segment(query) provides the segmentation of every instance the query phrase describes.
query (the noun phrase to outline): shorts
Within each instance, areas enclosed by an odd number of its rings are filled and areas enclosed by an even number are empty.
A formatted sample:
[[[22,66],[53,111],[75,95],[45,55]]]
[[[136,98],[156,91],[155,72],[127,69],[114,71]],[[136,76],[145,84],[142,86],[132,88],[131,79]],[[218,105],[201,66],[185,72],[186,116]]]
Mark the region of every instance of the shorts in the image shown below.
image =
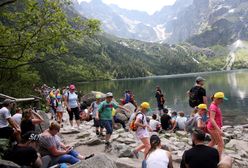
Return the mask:
[[[14,129],[11,127],[7,126],[7,127],[0,128],[0,138],[10,139],[13,135],[14,133]]]
[[[102,127],[106,129],[106,133],[111,135],[113,132],[112,124],[112,120],[100,120],[100,123]]]
[[[73,117],[75,114],[75,119],[78,120],[80,120],[79,109],[78,107],[74,108],[71,108],[71,111],[68,111],[69,116],[69,120],[72,121],[74,117]]]
[[[96,120],[94,117],[93,122],[94,120],[94,125],[92,126],[96,127],[100,127],[103,128],[103,126],[101,124],[100,120]]]

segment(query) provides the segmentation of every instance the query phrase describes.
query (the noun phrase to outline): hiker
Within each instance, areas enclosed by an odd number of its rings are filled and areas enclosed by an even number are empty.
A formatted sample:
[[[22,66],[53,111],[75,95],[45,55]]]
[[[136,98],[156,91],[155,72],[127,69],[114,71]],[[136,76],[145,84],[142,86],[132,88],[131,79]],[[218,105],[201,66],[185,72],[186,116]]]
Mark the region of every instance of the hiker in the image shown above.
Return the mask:
[[[177,111],[176,113],[175,111],[171,113],[171,127],[170,132],[175,132],[177,128]]]
[[[184,115],[185,115],[183,111],[179,111],[181,112],[178,112],[179,116],[177,116],[176,120],[177,126],[179,130],[185,130],[185,126],[187,119]]]
[[[168,109],[164,108],[166,109],[163,109],[163,113],[160,119],[162,129],[165,130],[169,130],[172,126],[172,120],[170,115],[168,115]]]
[[[94,123],[94,125],[92,126],[96,127],[96,135],[101,136],[103,136],[103,126],[101,125],[99,120],[96,120],[96,114],[98,110],[98,106],[100,105],[101,101],[101,96],[100,94],[96,94],[96,101],[92,102],[92,103],[89,108],[89,113],[91,113]]]
[[[77,129],[78,131],[80,128],[80,105],[78,100],[78,96],[75,92],[75,85],[71,84],[69,87],[69,93],[68,91],[66,96],[65,94],[65,105],[66,105],[69,116],[70,126],[71,124],[71,129],[73,130]],[[75,115],[76,125],[77,123],[77,128],[74,128],[73,125],[73,119]]]
[[[207,123],[207,127],[208,131],[211,136],[211,140],[208,145],[211,147],[212,147],[217,144],[217,148],[219,153],[220,159],[224,148],[224,142],[222,137],[224,134],[221,128],[223,124],[223,122],[222,113],[220,108],[219,105],[223,103],[223,100],[227,100],[223,92],[216,92],[212,97],[212,102],[209,108],[209,122]]]
[[[20,127],[22,116],[22,110],[19,106],[16,110],[16,112],[12,117],[12,118]]]
[[[171,153],[163,149],[162,148],[161,142],[160,138],[157,135],[153,135],[150,137],[150,141],[151,147],[145,157],[144,163],[146,165],[141,167],[143,168],[173,168],[172,160],[172,156]]]
[[[111,136],[113,132],[112,123],[112,109],[115,108],[115,109],[118,108],[122,109],[125,111],[129,112],[129,110],[113,102],[112,103],[113,95],[111,92],[108,92],[106,95],[106,100],[102,102],[101,103],[98,107],[98,110],[96,114],[96,120],[100,120],[100,124],[106,129],[105,144],[105,151],[108,152],[112,150],[112,147],[109,141]]]
[[[159,132],[161,127],[161,123],[158,121],[157,120],[157,116],[158,115],[154,114],[153,113],[152,118],[149,123],[150,127],[151,127],[153,132]]]
[[[161,115],[161,110],[165,109],[164,108],[165,98],[164,100],[164,95],[163,95],[161,90],[159,86],[156,87],[156,92],[155,96],[157,100],[157,104],[160,115]]]
[[[95,155],[91,155],[88,157],[84,157],[74,150],[72,146],[64,145],[66,144],[62,143],[60,138],[57,134],[59,133],[60,129],[60,125],[56,122],[52,122],[49,127],[49,129],[45,130],[40,136],[39,145],[40,143],[40,150],[41,156],[44,156],[49,155],[52,159],[52,165],[54,165],[58,163],[65,163],[74,164],[80,161],[80,160],[84,160],[90,157],[94,156]]]
[[[9,99],[5,99],[3,102],[2,106],[3,106],[0,110],[0,138],[4,138],[8,139],[13,140],[12,138],[16,138],[14,139],[18,141],[16,142],[19,142],[21,138],[20,137],[21,130],[19,126],[11,117],[10,110],[12,110],[14,106],[14,103],[15,101]]]
[[[113,107],[112,112],[112,114],[114,122],[116,125],[117,123],[121,124],[123,129],[127,132],[129,131],[127,127],[126,129],[126,125],[125,121],[121,120],[118,116],[116,111]],[[127,118],[128,119],[129,119],[128,116],[124,113],[123,113]]]
[[[131,92],[132,91],[129,90],[125,91],[124,98],[125,104],[129,103],[131,100]]]
[[[187,92],[189,97],[189,103],[190,107],[194,108],[198,106],[200,104],[207,104],[207,100],[206,91],[203,87],[204,87],[204,83],[205,79],[199,76],[198,76],[195,81],[195,86],[194,86]]]
[[[201,130],[197,128],[193,130],[192,135],[193,147],[190,149],[185,151],[182,157],[182,159],[180,167],[183,168],[217,168],[217,166],[219,162],[219,158],[218,151],[214,148],[204,145],[205,135],[205,133]]]
[[[49,111],[51,114],[51,120],[56,119],[54,120],[58,119],[56,117],[56,102],[55,89],[52,89],[46,99],[47,103],[49,107]]]
[[[62,124],[63,112],[64,112],[63,105],[63,101],[62,103],[63,98],[61,94],[60,95],[60,91],[58,88],[56,91],[56,103],[57,101],[56,105],[57,103],[56,110],[57,117],[57,121],[60,125],[62,129],[63,126]]]
[[[9,151],[7,153],[4,158],[4,159],[12,161],[22,167],[29,166],[27,167],[42,168],[46,168],[50,166],[51,159],[50,156],[46,156],[42,157],[40,155],[37,151],[38,147],[39,135],[34,132],[31,131],[26,133],[22,136],[21,142],[16,145]]]
[[[143,143],[134,149],[133,154],[138,160],[139,156],[139,152],[143,149],[145,149],[144,152],[145,157],[150,148],[149,135],[148,128],[150,132],[151,130],[152,132],[152,128],[148,125],[146,117],[146,113],[149,111],[150,111],[150,104],[147,102],[143,102],[140,106],[139,112],[136,115],[134,119],[135,119],[134,125],[136,126],[136,137]]]

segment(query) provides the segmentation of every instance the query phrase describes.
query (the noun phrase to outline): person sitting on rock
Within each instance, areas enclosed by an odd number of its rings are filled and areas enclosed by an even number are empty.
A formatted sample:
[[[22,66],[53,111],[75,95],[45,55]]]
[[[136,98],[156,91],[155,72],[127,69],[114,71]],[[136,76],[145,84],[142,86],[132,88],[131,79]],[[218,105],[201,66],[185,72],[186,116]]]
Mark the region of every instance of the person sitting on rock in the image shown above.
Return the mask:
[[[172,112],[171,117],[171,128],[170,132],[175,132],[177,128],[177,120],[176,122],[177,118],[177,112],[173,111],[175,112]]]
[[[187,119],[184,115],[184,113],[185,112],[181,111],[177,114],[179,114],[179,116],[177,116],[176,120],[177,126],[179,130],[185,130],[185,126]]]
[[[61,142],[60,138],[57,134],[59,133],[60,129],[60,125],[56,122],[52,122],[49,127],[50,128],[46,130],[41,134],[40,139],[40,152],[42,156],[49,155],[51,156],[53,165],[59,163],[65,163],[74,164],[80,161],[81,160],[87,159],[90,157],[94,156],[95,155],[90,155],[89,157],[85,157],[81,155],[73,149],[73,147],[66,145],[65,144]]]
[[[21,130],[19,126],[11,117],[10,111],[14,106],[14,101],[9,99],[5,99],[3,102],[2,106],[3,106],[0,110],[0,138],[5,138],[7,139],[20,141],[21,138],[20,137]]]
[[[12,118],[20,127],[22,116],[22,110],[20,107],[16,109],[16,113],[12,116]]]
[[[182,157],[181,166],[179,167],[184,168],[217,168],[217,166],[219,162],[219,155],[218,151],[214,148],[204,145],[205,136],[205,132],[198,128],[194,129],[193,128],[192,137],[192,142],[193,148],[190,149],[185,151]]]
[[[160,138],[156,135],[152,135],[150,138],[150,141],[151,147],[145,157],[145,159],[142,164],[142,168],[173,168],[172,160],[172,156],[171,153],[163,149],[162,148],[161,142]]]
[[[34,112],[31,108],[29,109],[24,110],[23,115],[22,113],[21,129],[21,135],[22,135],[30,131],[35,131],[35,125],[40,124],[45,121],[43,119],[38,113]]]
[[[38,147],[39,135],[32,131],[29,131],[23,135],[21,141],[16,145],[5,155],[4,159],[12,161],[17,164],[21,166],[27,166],[37,168],[46,168],[50,166],[51,159],[49,156],[45,156],[41,158],[40,154],[37,151]]]
[[[157,116],[158,115],[154,114],[153,113],[152,118],[149,123],[150,127],[151,127],[153,132],[159,132],[161,125],[162,124],[158,121],[157,120]]]
[[[170,115],[168,115],[168,109],[164,108],[166,109],[163,109],[163,113],[160,119],[162,129],[165,130],[169,130],[171,128],[172,124],[172,120]]]

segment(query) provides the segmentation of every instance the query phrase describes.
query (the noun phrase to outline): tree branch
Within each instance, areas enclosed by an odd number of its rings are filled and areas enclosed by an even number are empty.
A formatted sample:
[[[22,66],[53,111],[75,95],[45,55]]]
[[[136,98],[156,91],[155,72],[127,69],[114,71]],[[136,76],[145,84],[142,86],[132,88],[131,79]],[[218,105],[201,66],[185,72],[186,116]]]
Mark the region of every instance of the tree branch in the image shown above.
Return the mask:
[[[2,7],[8,4],[14,3],[16,0],[5,0],[5,1],[0,3],[0,7]]]

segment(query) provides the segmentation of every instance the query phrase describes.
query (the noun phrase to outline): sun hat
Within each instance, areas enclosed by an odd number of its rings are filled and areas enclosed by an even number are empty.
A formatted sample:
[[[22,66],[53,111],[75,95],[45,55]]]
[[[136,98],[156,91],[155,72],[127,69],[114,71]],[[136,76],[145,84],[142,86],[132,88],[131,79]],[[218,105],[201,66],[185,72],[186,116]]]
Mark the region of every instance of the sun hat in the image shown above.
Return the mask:
[[[227,99],[229,98],[226,98],[223,92],[217,92],[214,94],[214,98],[219,99],[229,100]]]
[[[207,110],[207,105],[205,104],[200,104],[196,107],[199,109],[203,109]]]
[[[100,94],[96,94],[96,99],[100,99],[101,97],[101,95]]]
[[[106,93],[106,97],[113,97],[113,94],[111,92],[107,92],[109,93]]]
[[[72,84],[68,87],[72,90],[75,89],[75,85]]]
[[[197,82],[201,81],[205,81],[205,79],[203,77],[199,76],[198,76],[195,81]]]

